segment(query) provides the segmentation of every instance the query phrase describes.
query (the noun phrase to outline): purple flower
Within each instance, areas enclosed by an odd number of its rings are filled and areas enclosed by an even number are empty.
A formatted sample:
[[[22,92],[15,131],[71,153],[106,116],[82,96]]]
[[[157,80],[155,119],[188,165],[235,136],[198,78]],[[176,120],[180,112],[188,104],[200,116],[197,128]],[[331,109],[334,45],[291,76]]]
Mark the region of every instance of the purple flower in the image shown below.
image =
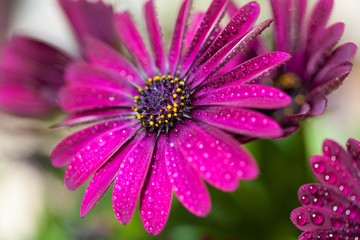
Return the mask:
[[[215,77],[218,71],[271,23],[270,19],[251,29],[259,14],[259,6],[253,1],[239,10],[223,30],[213,35],[226,9],[228,0],[214,0],[204,15],[191,41],[186,47],[182,44],[191,4],[191,0],[185,0],[180,8],[167,56],[164,47],[153,1],[149,0],[144,6],[147,33],[149,37],[152,54],[149,53],[129,13],[125,11],[115,15],[114,20],[118,35],[133,57],[136,66],[116,51],[102,42],[89,38],[86,42],[86,58],[90,61],[71,64],[66,73],[67,84],[60,93],[60,103],[63,109],[72,114],[58,126],[68,126],[86,123],[97,123],[71,135],[56,146],[51,155],[53,165],[59,167],[68,164],[64,179],[66,188],[74,190],[83,184],[93,175],[85,193],[80,212],[82,217],[87,214],[113,182],[113,206],[116,218],[124,225],[130,222],[140,195],[140,216],[148,233],[157,234],[163,229],[168,217],[173,191],[183,205],[195,215],[205,216],[211,209],[210,197],[204,182],[224,191],[232,191],[237,188],[239,179],[254,179],[258,174],[258,168],[252,157],[230,134],[239,134],[264,138],[278,137],[284,134],[277,122],[254,109],[273,109],[287,106],[292,99],[281,91],[272,87],[246,83],[263,76],[289,59],[289,54],[280,52],[268,53],[245,62],[223,75]]]
[[[298,195],[299,199],[303,206],[296,209],[291,213],[291,219],[297,228],[304,231],[299,238],[301,240],[319,239],[328,240],[354,240],[359,239],[360,233],[360,171],[359,167],[360,159],[360,142],[354,139],[348,139],[347,146],[348,151],[344,150],[338,143],[328,139],[323,142],[323,155],[315,155],[310,158],[310,166],[315,176],[321,183],[319,184],[307,184],[302,186],[299,190]]]
[[[284,0],[270,0],[273,12],[274,20],[274,29],[273,36],[275,43],[272,49],[278,51],[283,51],[291,54],[292,58],[272,75],[272,84],[276,87],[282,90],[291,96],[293,100],[290,106],[276,111],[268,111],[267,114],[273,117],[284,127],[284,137],[292,133],[298,129],[301,121],[306,118],[320,115],[324,113],[327,105],[327,100],[326,96],[340,86],[343,81],[351,71],[352,65],[351,61],[356,53],[357,48],[354,43],[345,43],[335,48],[336,43],[338,42],[344,31],[344,24],[340,22],[327,26],[327,24],[333,5],[333,0],[319,0],[310,15],[306,16],[307,0],[296,0],[292,1]],[[254,46],[255,52],[262,52],[265,45],[261,44],[264,41],[260,39],[258,44]],[[235,7],[233,3],[229,7],[228,14],[233,14]]]
[[[57,97],[57,93],[64,82],[63,77],[66,66],[74,59],[67,54],[55,47],[49,44],[31,37],[20,35],[15,35],[1,46],[0,71],[0,109],[10,113],[23,116],[36,117],[47,115],[51,113],[58,108]],[[115,44],[116,37],[112,22],[112,8],[103,4],[102,2],[90,3],[85,0],[74,1],[72,0],[58,0],[68,17],[81,47],[85,36],[92,36],[110,44]]]

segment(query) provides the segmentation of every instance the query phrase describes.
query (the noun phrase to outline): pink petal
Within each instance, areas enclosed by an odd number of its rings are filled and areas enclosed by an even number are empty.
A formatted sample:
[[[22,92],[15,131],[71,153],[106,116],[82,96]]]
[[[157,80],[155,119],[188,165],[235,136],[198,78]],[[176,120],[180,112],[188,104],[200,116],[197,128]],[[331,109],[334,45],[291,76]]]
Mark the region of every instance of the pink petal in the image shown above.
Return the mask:
[[[203,88],[197,95],[197,98],[194,100],[193,105],[224,105],[236,107],[258,108],[265,109],[271,109],[285,107],[291,103],[292,99],[286,94],[280,90],[273,87],[261,85],[253,84],[244,84],[246,85],[232,86],[220,88],[212,91],[203,91],[207,88]]]
[[[92,139],[96,138],[104,133],[116,128],[121,128],[130,124],[136,123],[133,121],[111,120],[113,121],[102,122],[76,132],[64,139],[59,143],[56,146],[53,150],[50,157],[53,165],[56,167],[61,167],[66,165],[75,155],[77,153],[87,145]]]
[[[136,138],[137,144],[130,150],[121,164],[121,165],[114,183],[113,194],[113,206],[116,217],[121,224],[128,224],[132,217],[142,188],[152,159],[155,145],[155,134],[148,136],[146,132],[144,132]]]
[[[280,51],[286,51],[290,48],[288,48],[289,35],[288,28],[291,24],[292,18],[291,20],[290,14],[291,12],[287,9],[289,9],[288,2],[284,0],[283,1],[279,0],[270,0],[271,5],[274,18],[275,25],[274,29],[274,33],[276,45],[276,49]]]
[[[192,213],[198,216],[204,216],[208,214],[211,208],[211,202],[209,194],[205,185],[196,172],[191,168],[188,165],[181,153],[178,147],[175,137],[171,131],[170,135],[170,139],[165,140],[161,138],[159,140],[159,146],[166,145],[165,150],[165,159],[168,175],[174,191],[180,202]]]
[[[144,71],[148,77],[154,77],[156,74],[153,68],[153,61],[137,28],[130,15],[127,11],[123,11],[125,12],[117,13],[114,17],[115,27],[120,38],[122,42],[127,48],[133,57],[135,61]]]
[[[184,76],[188,71],[196,58],[205,49],[202,49],[203,45],[207,41],[210,34],[215,28],[222,17],[225,11],[228,1],[229,0],[214,0],[211,4],[208,9],[205,13],[199,26],[193,38],[193,40],[187,50],[181,62],[182,68],[182,72],[181,76]]]
[[[340,229],[344,229],[347,223],[349,226],[345,228],[349,228],[355,229],[354,228],[358,222],[350,222],[345,216],[347,215],[341,215],[325,208],[314,206],[303,206],[296,209],[292,211],[291,216],[292,221],[296,227],[303,231],[312,231],[322,229],[333,229],[331,228]]]
[[[69,126],[73,126],[88,123],[96,122],[114,118],[119,119],[126,119],[133,118],[135,117],[134,112],[134,111],[129,108],[119,108],[113,109],[109,108],[111,109],[105,109],[76,113],[68,116],[61,122],[51,127],[54,128]]]
[[[185,125],[180,125],[176,137],[177,144],[180,149],[182,154],[192,168],[204,179],[213,186],[223,191],[234,191],[238,186],[238,181],[235,169],[231,166],[234,162],[232,156],[228,157],[227,155],[231,155],[231,150],[233,150],[222,141],[220,143],[219,139],[213,137],[198,126],[197,126],[189,122]],[[225,150],[221,148],[225,146]],[[219,142],[216,146],[216,142]]]
[[[104,42],[111,45],[115,45],[116,41],[116,36],[112,21],[113,11],[111,6],[105,4],[101,1],[94,2],[90,2],[86,0],[80,0],[76,1],[72,0],[58,0],[60,4],[68,18],[69,21],[72,26],[80,45],[84,44],[84,36],[91,36]]]
[[[228,15],[232,18],[236,13],[238,9],[238,8],[235,3],[231,0],[230,0],[228,5],[227,10]]]
[[[323,30],[325,27],[330,16],[332,10],[333,4],[333,0],[319,0],[313,10],[311,14],[309,19],[310,19],[307,30],[308,42],[310,42],[318,32]]]
[[[196,60],[196,65],[200,65],[204,63],[212,56],[224,46],[228,43],[237,38],[246,34],[250,27],[254,24],[258,17],[260,10],[260,6],[255,2],[251,2],[240,8],[237,12],[232,18],[213,42],[210,47],[206,50],[204,54]]]
[[[299,200],[303,205],[314,206],[322,207],[335,212],[339,214],[345,214],[346,210],[350,210],[353,218],[359,221],[360,217],[360,209],[354,208],[354,204],[349,198],[345,196],[338,190],[331,187],[326,187],[321,184],[306,184],[301,187],[298,192],[298,196]]]
[[[41,116],[48,114],[55,110],[57,107],[54,97],[56,96],[55,90],[51,91],[50,89],[43,89],[35,84],[28,84],[20,82],[6,82],[2,83],[0,78],[0,108],[1,110],[15,115],[32,117]],[[3,74],[6,72],[2,72]]]
[[[80,215],[82,217],[86,216],[107,190],[112,182],[113,182],[121,165],[121,164],[128,153],[135,145],[136,141],[132,141],[117,154],[115,154],[102,166],[97,170],[90,182],[85,192],[81,206]]]
[[[74,62],[69,66],[67,68],[65,74],[65,80],[69,83],[77,84],[94,85],[117,89],[119,91],[128,92],[135,96],[138,93],[136,89],[130,85],[131,84],[119,75],[119,74],[97,65],[91,65],[87,63],[83,62]]]
[[[168,56],[169,71],[171,75],[174,75],[176,70],[177,70],[178,63],[181,55],[182,47],[182,43],[184,40],[185,31],[186,29],[186,25],[192,2],[192,0],[185,0],[181,6],[176,21],[173,33],[169,47]],[[194,26],[194,22],[190,26],[190,27]]]
[[[315,94],[311,95],[311,99],[308,101],[311,106],[311,110],[309,114],[310,117],[314,116],[318,116],[322,115],[325,111],[328,102],[326,97],[322,94],[320,93]]]
[[[206,107],[206,108],[194,110],[193,112],[193,116],[209,124],[234,133],[257,137],[262,138],[269,138],[280,137],[282,134],[282,130],[279,124],[275,121],[269,117],[261,113],[251,110],[226,107]]]
[[[357,50],[357,46],[353,43],[346,43],[340,46],[335,50],[334,51],[326,62],[325,66],[316,74],[316,76],[312,82],[313,86],[320,82],[322,82],[323,79],[328,72],[335,67],[347,62],[350,62],[353,58]]]
[[[354,164],[356,167],[356,163],[359,167],[360,161],[360,142],[358,140],[351,138],[350,138],[347,143],[348,152],[350,153],[355,161],[354,160]]]
[[[338,23],[331,26],[325,30],[324,31],[317,41],[316,44],[312,44],[315,45],[309,53],[313,53],[308,61],[308,63],[306,69],[306,73],[309,77],[316,73],[323,63],[324,63],[326,56],[327,58],[331,50],[335,45],[338,41],[342,35],[344,30],[344,24],[342,23]]]
[[[200,25],[205,13],[200,11],[198,11],[196,12],[191,14],[188,21],[189,22],[187,28],[186,27],[186,32],[182,48],[186,50],[190,45],[193,40],[197,29]],[[184,51],[183,54],[185,54]]]
[[[102,86],[82,85],[68,85],[63,87],[59,93],[59,100],[61,108],[68,112],[76,112],[90,110],[98,109],[108,107],[130,107],[134,105],[134,101],[133,96],[127,93],[118,92],[117,89],[101,87]]]
[[[257,57],[251,59],[241,64],[235,68],[217,78],[213,79],[209,79],[201,85],[204,88],[212,89],[216,89],[221,86],[232,85],[239,85],[243,83],[252,81],[256,79],[260,79],[263,77],[268,75],[282,64],[290,59],[290,55],[286,53],[280,52],[273,52],[271,53],[267,53]]]
[[[93,174],[125,143],[139,130],[140,126],[138,125],[133,126],[127,125],[126,127],[124,126],[112,129],[100,135],[93,138],[74,156],[70,162],[65,172],[64,182],[66,187],[70,190],[75,190],[80,186]]]
[[[242,38],[238,38],[232,41],[222,48],[206,62],[199,68],[196,71],[187,81],[193,85],[193,87],[197,86],[203,82],[209,77],[215,73],[221,68],[239,52],[243,50],[247,45],[250,42],[257,36],[266,28],[267,28],[273,20],[267,20],[255,27],[248,33]]]
[[[355,178],[352,173],[347,170],[344,165],[343,167],[339,159],[315,155],[310,158],[310,165],[315,176],[320,182],[327,186],[339,189],[339,192],[349,197],[355,195],[357,196],[360,191],[359,183],[359,179]]]
[[[322,80],[322,82],[312,89],[311,92],[315,92],[313,93],[319,92],[325,95],[329,94],[339,87],[350,72],[352,68],[352,64],[350,63],[346,63],[346,64],[336,67],[331,70],[326,74]]]
[[[339,161],[339,162],[343,168],[344,168],[351,173],[354,178],[360,177],[360,169],[359,169],[355,167],[353,159],[351,153],[348,153],[341,145],[334,141],[330,139],[326,139],[323,143],[323,150],[324,156],[326,156],[330,157],[334,161]]]
[[[156,14],[154,5],[153,0],[149,0],[145,3],[144,7],[145,17],[145,21],[146,27],[150,42],[154,60],[156,65],[160,71],[161,73],[165,73],[165,56],[164,45],[163,43],[161,30]]]
[[[120,54],[114,49],[107,45],[95,39],[91,38],[87,38],[85,42],[85,50],[86,58],[92,63],[100,65],[104,67],[115,71],[121,74],[118,76],[123,79],[127,79],[131,83],[141,86],[145,83],[144,79],[135,66],[124,57]]]
[[[157,152],[153,159],[152,164],[151,164],[146,182],[143,187],[140,199],[140,210],[141,218],[146,230],[154,235],[156,235],[161,232],[161,231],[165,225],[169,215],[171,203],[172,195],[172,186],[169,180],[165,164],[165,140],[161,140],[163,145],[158,144]],[[165,136],[160,136],[161,139]]]

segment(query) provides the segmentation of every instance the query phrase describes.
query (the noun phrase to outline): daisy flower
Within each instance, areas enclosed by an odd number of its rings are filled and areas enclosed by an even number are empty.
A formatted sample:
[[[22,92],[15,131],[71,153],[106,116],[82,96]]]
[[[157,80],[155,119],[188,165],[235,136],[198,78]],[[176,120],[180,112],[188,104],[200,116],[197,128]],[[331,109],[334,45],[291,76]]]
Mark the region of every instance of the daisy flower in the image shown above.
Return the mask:
[[[284,129],[284,137],[288,136],[298,129],[303,119],[323,114],[327,106],[327,100],[326,96],[339,87],[350,72],[352,68],[352,61],[357,49],[356,44],[349,42],[336,47],[335,46],[344,32],[344,23],[338,22],[329,26],[327,25],[333,6],[333,0],[318,0],[311,13],[307,14],[307,0],[296,0],[292,1],[284,0],[270,0],[274,19],[273,31],[274,47],[266,47],[265,41],[261,37],[250,52],[250,56],[255,52],[263,52],[264,48],[279,51],[283,51],[291,54],[292,58],[271,76],[272,85],[286,92],[293,100],[291,104],[285,108],[273,111],[267,111],[266,114],[270,115],[280,123]],[[231,16],[237,8],[233,2],[229,6],[228,12]]]
[[[360,171],[359,167],[360,159],[360,141],[353,139],[349,139],[347,143],[347,151],[340,145],[334,141],[329,139],[324,141],[323,146],[323,155],[315,155],[310,158],[310,166],[313,173],[320,183],[308,184],[301,187],[298,192],[298,196],[300,201],[303,206],[296,209],[291,213],[291,219],[296,227],[305,232],[300,235],[299,240],[313,240],[317,239],[330,240],[358,240],[360,235],[360,203],[359,199],[360,195],[360,190],[359,186],[360,178]]]
[[[62,88],[59,99],[61,107],[70,114],[59,126],[69,126],[88,123],[92,125],[69,136],[57,145],[51,154],[52,164],[58,167],[67,165],[64,181],[68,190],[75,190],[93,176],[85,192],[80,212],[82,217],[88,213],[113,182],[113,206],[116,218],[123,224],[128,224],[133,216],[137,201],[140,197],[140,213],[143,224],[149,233],[158,234],[163,228],[168,218],[173,191],[185,208],[197,216],[205,216],[210,211],[211,203],[205,182],[223,191],[232,191],[237,188],[239,179],[254,179],[258,174],[258,168],[253,158],[231,135],[235,133],[262,138],[280,137],[283,133],[279,123],[254,109],[273,109],[287,106],[291,100],[289,96],[274,87],[246,83],[267,74],[290,58],[289,54],[281,52],[267,53],[245,62],[216,78],[216,73],[251,41],[270,25],[271,20],[267,20],[252,28],[259,14],[259,5],[253,1],[239,10],[221,32],[214,32],[226,10],[228,0],[213,0],[201,20],[189,44],[183,46],[191,1],[185,0],[180,7],[167,55],[163,44],[161,30],[157,19],[153,0],[148,0],[144,6],[145,24],[150,44],[151,54],[147,48],[129,13],[125,11],[115,14],[114,20],[118,35],[133,58],[135,65],[115,50],[100,41],[89,38],[85,41],[87,62],[77,62],[68,67],[65,76],[67,84]]]

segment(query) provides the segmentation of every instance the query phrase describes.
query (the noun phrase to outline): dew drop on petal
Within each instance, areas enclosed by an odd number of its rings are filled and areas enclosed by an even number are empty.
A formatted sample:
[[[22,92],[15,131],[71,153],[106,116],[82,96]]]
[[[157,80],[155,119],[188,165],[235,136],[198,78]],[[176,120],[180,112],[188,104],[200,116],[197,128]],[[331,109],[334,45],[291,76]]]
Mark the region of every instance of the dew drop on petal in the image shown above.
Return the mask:
[[[311,216],[311,220],[314,224],[319,225],[321,225],[324,221],[324,216],[320,213],[313,213]]]

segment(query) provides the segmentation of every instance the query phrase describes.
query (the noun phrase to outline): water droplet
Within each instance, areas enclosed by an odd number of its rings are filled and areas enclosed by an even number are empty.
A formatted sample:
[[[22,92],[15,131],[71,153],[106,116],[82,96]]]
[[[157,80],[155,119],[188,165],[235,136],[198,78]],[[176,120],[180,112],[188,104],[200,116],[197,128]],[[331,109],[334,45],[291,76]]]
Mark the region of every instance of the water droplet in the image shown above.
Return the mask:
[[[313,164],[313,166],[315,170],[315,172],[320,173],[324,173],[326,169],[326,164],[323,162],[317,162]]]
[[[320,213],[316,212],[318,213],[314,213],[311,215],[311,219],[313,223],[317,225],[321,225],[324,221],[324,216]]]
[[[154,213],[151,211],[149,209],[146,213],[147,220],[148,219],[152,219],[154,217]]]
[[[303,213],[299,213],[296,220],[297,224],[299,224],[301,226],[305,225],[307,220],[305,214]]]

